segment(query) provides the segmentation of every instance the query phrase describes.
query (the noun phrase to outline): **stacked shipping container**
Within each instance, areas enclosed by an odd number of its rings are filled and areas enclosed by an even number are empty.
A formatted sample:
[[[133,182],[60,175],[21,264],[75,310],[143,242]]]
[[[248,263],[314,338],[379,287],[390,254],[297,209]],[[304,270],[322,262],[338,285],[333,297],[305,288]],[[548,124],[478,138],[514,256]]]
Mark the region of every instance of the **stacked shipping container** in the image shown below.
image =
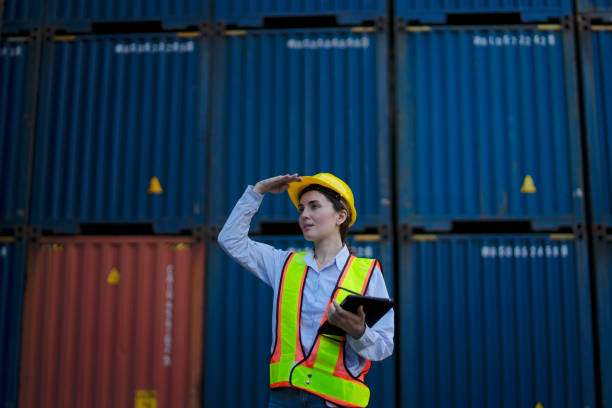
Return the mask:
[[[400,382],[406,386],[400,388],[401,407],[451,406],[456,407],[491,406],[552,406],[557,407],[596,406],[595,399],[589,273],[586,242],[568,236],[520,235],[449,236],[419,235],[401,245],[401,274],[398,282],[400,331]]]
[[[61,37],[45,42],[42,60],[41,86],[34,169],[31,224],[40,229],[74,233],[83,224],[122,223],[151,223],[156,232],[175,232],[204,224],[204,213],[206,157],[206,133],[209,45],[209,39],[197,33]]]
[[[18,375],[21,336],[22,314],[22,307],[26,267],[26,245],[23,240],[11,237],[0,237],[0,365],[0,404],[4,407],[17,407]]]
[[[5,0],[4,5],[4,20],[3,29],[5,33],[29,32],[39,30],[42,26],[74,32],[90,32],[96,23],[108,24],[125,23],[158,23],[163,29],[173,29],[208,25],[212,6],[212,2],[208,0],[163,0],[154,2],[146,1],[111,2],[107,1],[75,0]]]
[[[206,129],[210,38],[201,32],[121,35],[44,36],[42,44],[36,35],[21,43],[10,37],[2,42],[2,167],[2,227],[14,228],[25,223],[27,172],[33,170],[34,223],[27,224],[27,231],[76,232],[85,224],[115,224],[112,231],[130,232],[124,224],[150,224],[156,232],[190,230],[203,224],[206,169]],[[21,365],[20,405],[79,406],[85,405],[124,406],[153,404],[200,407],[203,322],[204,246],[187,237],[132,237],[102,238],[78,236],[66,238],[36,238],[31,247]],[[6,5],[4,33],[36,33],[44,23],[47,33],[57,29],[91,30],[94,23],[160,21],[162,27],[206,26],[211,5],[206,2],[117,5],[49,2],[13,2]],[[19,353],[15,341],[21,337],[21,329],[12,327],[21,322],[21,293],[14,288],[10,296],[2,296],[2,405],[16,407]],[[37,124],[34,164],[28,163],[31,130]],[[3,274],[3,283],[25,276],[25,264],[19,273]],[[38,90],[37,60],[42,45],[41,86]],[[36,119],[34,98],[39,92],[43,96]]]
[[[581,59],[584,82],[584,91],[583,95],[586,115],[587,148],[590,155],[589,168],[592,196],[591,195],[593,221],[598,234],[605,233],[605,228],[612,228],[612,79],[610,73],[612,69],[612,26],[594,26],[587,30],[580,32]]]
[[[318,30],[249,31],[215,37],[214,70],[211,135],[211,194],[209,223],[221,226],[246,186],[273,175],[298,172],[303,175],[330,172],[345,180],[351,187],[356,198],[357,220],[353,230],[390,223],[391,205],[389,152],[386,39],[383,33],[345,29]],[[297,222],[297,212],[290,200],[265,200],[253,221],[253,229],[260,229],[261,222]],[[219,178],[229,182],[218,182]]]
[[[423,23],[442,23],[447,22],[449,16],[458,15],[469,15],[503,13],[515,13],[519,15],[522,22],[542,22],[552,18],[562,19],[572,15],[572,0],[554,0],[545,2],[529,0],[521,0],[503,1],[497,0],[485,2],[470,0],[454,0],[450,1],[430,0],[425,1],[409,0],[394,0],[396,16],[402,22],[416,21]]]
[[[4,33],[34,32],[43,25],[52,30],[93,31],[99,23],[130,22],[170,29],[198,26],[200,32],[47,36],[43,43],[40,91],[36,69],[37,41],[3,42],[0,49],[1,133],[0,228],[14,228],[30,218],[34,232],[78,233],[93,225],[127,233],[134,224],[151,226],[154,233],[183,233],[206,224],[220,227],[246,186],[276,173],[329,171],[348,181],[356,197],[358,220],[352,231],[386,230],[389,225],[451,232],[443,236],[421,235],[394,245],[394,239],[354,242],[359,256],[381,257],[390,294],[398,299],[396,354],[382,363],[375,363],[367,379],[373,390],[371,406],[468,406],[491,405],[596,406],[594,359],[600,359],[604,407],[612,394],[610,366],[610,325],[607,248],[596,246],[596,298],[591,301],[585,239],[537,234],[464,236],[452,234],[454,222],[527,221],[533,230],[581,229],[586,222],[582,171],[576,54],[581,57],[592,194],[590,203],[598,237],[609,231],[610,131],[608,56],[611,45],[608,26],[595,26],[580,32],[577,52],[571,24],[538,26],[534,23],[564,22],[572,12],[572,2],[393,2],[394,16],[385,1],[205,1],[108,3],[59,0],[13,2],[4,3]],[[43,398],[52,406],[149,403],[197,406],[267,405],[271,292],[210,243],[210,257],[204,262],[204,246],[187,237],[77,237],[42,238],[31,248],[22,370],[21,406],[38,405]],[[297,215],[289,200],[265,200],[252,225],[260,233],[271,223],[295,224]],[[530,26],[421,26],[484,13],[513,13]],[[580,1],[577,8],[586,20],[609,17],[610,5]],[[16,359],[6,370],[8,388],[0,390],[4,404],[16,404]],[[287,17],[281,24],[369,24],[365,27],[266,29]],[[302,238],[261,236],[257,239],[281,248],[303,248]],[[596,305],[601,356],[594,356],[590,304]],[[36,123],[34,164],[28,163],[31,127]],[[26,203],[28,165],[34,172],[31,203]],[[188,339],[166,354],[166,337]],[[184,277],[168,279],[168,265],[179,265]],[[396,83],[397,105],[390,104],[388,83]],[[201,338],[203,301],[206,306],[206,339]],[[384,28],[389,17],[399,24],[393,34]],[[177,310],[193,319],[173,324]],[[241,341],[240,329],[255,334],[251,342]],[[179,299],[164,299],[170,283]],[[203,346],[203,390],[198,385]],[[390,135],[390,120],[397,120],[397,135]],[[53,296],[65,285],[65,299]],[[99,334],[88,317],[102,324]],[[211,20],[218,30],[206,31]],[[389,52],[390,37],[397,47]]]
[[[597,308],[596,314],[598,318],[595,323],[598,325],[600,352],[599,359],[599,364],[601,368],[602,397],[603,407],[607,408],[612,406],[612,350],[609,345],[612,344],[612,236],[598,236],[595,241],[595,263],[594,268],[595,272]]]
[[[395,2],[399,26],[396,32],[397,110],[397,223],[408,233],[417,227],[426,231],[446,231],[447,235],[407,235],[399,246],[398,300],[400,406],[598,406],[592,327],[588,245],[582,234],[586,223],[581,148],[577,56],[572,25],[564,23],[572,12],[572,2],[526,3],[491,2],[486,5],[456,2],[426,3]],[[518,13],[522,22],[546,23],[551,17],[563,25],[479,26],[405,26],[405,21],[442,22],[464,13]],[[497,228],[498,235],[454,235],[456,222],[469,223],[470,230]],[[512,234],[511,230],[539,231],[574,230],[577,236]]]
[[[592,25],[586,24],[579,33],[579,44],[581,48],[580,60],[583,76],[583,96],[585,116],[586,146],[589,156],[589,167],[591,195],[591,215],[593,224],[592,235],[594,244],[595,300],[598,333],[599,337],[599,362],[602,390],[602,407],[612,407],[612,351],[610,347],[612,343],[612,311],[610,282],[611,276],[610,259],[612,255],[612,247],[610,243],[610,234],[612,227],[612,207],[610,203],[612,196],[612,81],[610,74],[612,70],[612,25]],[[599,14],[588,15],[589,19]]]
[[[44,238],[31,246],[24,314],[23,349],[21,363],[19,406],[24,407],[46,406],[51,407],[113,406],[118,407],[142,406],[138,402],[162,406],[199,407],[202,356],[204,275],[205,253],[204,245],[187,238],[163,237],[68,237],[64,238]]]
[[[30,32],[38,29],[42,21],[43,5],[43,0],[5,0],[3,3],[2,28],[2,32],[14,34],[21,32]]]
[[[38,43],[22,38],[13,38],[0,41],[0,175],[0,228],[11,228],[17,225],[24,225],[26,220],[28,171],[31,132],[34,125],[34,97],[36,90],[36,60],[38,53]]]
[[[387,0],[337,0],[325,1],[309,0],[298,2],[291,0],[248,0],[231,0],[229,1],[215,1],[214,21],[226,24],[244,26],[263,26],[265,18],[328,16],[333,17],[340,24],[360,24],[365,21],[387,17]]]
[[[399,147],[396,151],[398,166],[399,223],[431,229],[450,230],[452,220],[529,220],[535,229],[552,229],[562,226],[574,226],[584,221],[579,132],[574,45],[571,31],[526,27],[441,27],[431,28],[411,27],[397,34],[398,110]]]
[[[165,0],[153,2],[149,1],[141,1],[118,2],[83,0],[46,0],[44,23],[51,27],[66,29],[73,31],[91,30],[93,23],[140,22],[153,21],[161,23],[162,28],[169,29],[182,28],[200,25],[208,23],[212,2],[208,0]]]
[[[578,0],[577,5],[577,10],[586,21],[588,21],[594,18],[608,22],[612,22],[612,1],[608,0]]]

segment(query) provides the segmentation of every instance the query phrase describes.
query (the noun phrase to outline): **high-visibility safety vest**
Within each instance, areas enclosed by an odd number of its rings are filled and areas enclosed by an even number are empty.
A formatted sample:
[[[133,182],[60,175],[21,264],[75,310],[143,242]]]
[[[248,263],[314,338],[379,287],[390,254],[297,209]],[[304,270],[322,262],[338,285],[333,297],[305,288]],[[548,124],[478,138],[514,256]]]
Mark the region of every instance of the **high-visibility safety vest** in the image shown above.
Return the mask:
[[[370,390],[364,382],[364,378],[371,365],[369,360],[358,377],[354,377],[346,368],[344,362],[344,348],[347,336],[317,335],[308,355],[304,351],[300,336],[300,323],[302,298],[308,267],[304,260],[305,252],[290,254],[285,263],[281,277],[276,309],[277,319],[275,342],[270,363],[270,388],[293,386],[317,395],[337,405],[351,407],[367,407],[370,397]],[[373,259],[358,258],[350,256],[330,297],[326,310],[334,299],[340,304],[351,292],[361,294],[365,293],[377,261]],[[326,321],[325,312],[321,325]]]

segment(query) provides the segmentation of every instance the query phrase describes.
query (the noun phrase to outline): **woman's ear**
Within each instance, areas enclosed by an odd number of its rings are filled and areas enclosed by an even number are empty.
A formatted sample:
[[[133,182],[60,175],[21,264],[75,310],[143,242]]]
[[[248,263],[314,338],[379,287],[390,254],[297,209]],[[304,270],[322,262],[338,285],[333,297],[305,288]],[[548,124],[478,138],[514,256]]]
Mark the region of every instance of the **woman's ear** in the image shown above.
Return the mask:
[[[342,225],[346,220],[348,216],[348,213],[346,209],[342,209],[338,214],[339,214],[339,217],[337,221],[337,225]]]

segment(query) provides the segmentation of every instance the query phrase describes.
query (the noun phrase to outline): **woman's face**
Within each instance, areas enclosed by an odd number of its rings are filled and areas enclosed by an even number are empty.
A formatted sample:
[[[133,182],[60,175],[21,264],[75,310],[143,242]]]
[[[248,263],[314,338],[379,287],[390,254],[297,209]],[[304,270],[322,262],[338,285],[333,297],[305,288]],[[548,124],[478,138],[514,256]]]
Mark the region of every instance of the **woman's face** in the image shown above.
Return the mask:
[[[331,202],[325,195],[318,191],[312,190],[302,195],[298,208],[300,213],[299,220],[299,224],[306,240],[316,242],[328,237],[339,232],[339,227],[346,218],[345,211],[337,212]]]

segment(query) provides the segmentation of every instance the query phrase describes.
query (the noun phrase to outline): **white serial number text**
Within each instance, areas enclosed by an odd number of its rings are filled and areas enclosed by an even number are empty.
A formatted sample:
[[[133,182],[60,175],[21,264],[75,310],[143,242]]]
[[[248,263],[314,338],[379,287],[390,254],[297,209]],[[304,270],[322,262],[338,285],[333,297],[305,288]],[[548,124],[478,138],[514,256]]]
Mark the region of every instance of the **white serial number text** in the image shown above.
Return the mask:
[[[194,51],[195,47],[193,41],[181,42],[177,41],[171,42],[166,42],[162,41],[160,42],[148,42],[140,43],[118,44],[115,45],[114,50],[115,54],[134,54],[151,53],[155,54],[160,53],[190,53]]]
[[[295,50],[335,49],[360,48],[364,49],[370,47],[370,39],[366,36],[361,37],[339,38],[328,39],[328,38],[309,39],[311,38],[297,39],[291,39],[287,40],[287,48]]]
[[[536,46],[544,47],[556,45],[556,37],[552,34],[545,35],[539,34],[528,35],[524,34],[518,35],[505,34],[503,35],[488,35],[490,36],[476,35],[473,38],[473,45],[479,47],[492,47],[515,46],[527,47]]]
[[[537,246],[534,245],[530,246],[483,246],[481,249],[481,254],[482,258],[545,258],[566,258],[569,254],[569,250],[567,245],[555,245]]]

